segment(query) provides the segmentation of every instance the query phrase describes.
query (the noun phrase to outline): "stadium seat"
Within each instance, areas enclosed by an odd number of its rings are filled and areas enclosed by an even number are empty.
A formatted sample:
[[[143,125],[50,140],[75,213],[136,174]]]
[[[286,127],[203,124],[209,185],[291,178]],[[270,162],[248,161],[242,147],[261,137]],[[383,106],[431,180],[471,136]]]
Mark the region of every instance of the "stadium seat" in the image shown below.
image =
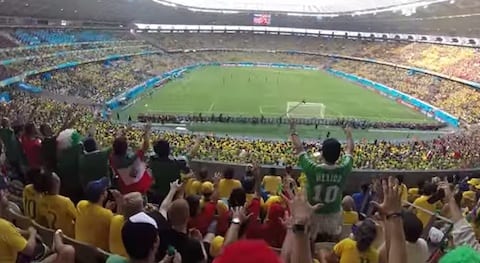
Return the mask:
[[[15,202],[9,201],[9,209],[13,209],[11,210],[18,214],[23,214],[21,209]]]
[[[7,218],[16,226],[21,229],[27,230],[31,225],[32,227],[32,220],[29,218],[23,215],[22,215],[16,211],[16,208],[13,208],[13,209],[9,207],[9,208],[7,211]]]
[[[66,236],[64,236],[64,242],[66,245],[70,245],[74,247],[75,251],[75,262],[80,263],[104,263],[108,257],[109,253],[85,243],[76,240]]]

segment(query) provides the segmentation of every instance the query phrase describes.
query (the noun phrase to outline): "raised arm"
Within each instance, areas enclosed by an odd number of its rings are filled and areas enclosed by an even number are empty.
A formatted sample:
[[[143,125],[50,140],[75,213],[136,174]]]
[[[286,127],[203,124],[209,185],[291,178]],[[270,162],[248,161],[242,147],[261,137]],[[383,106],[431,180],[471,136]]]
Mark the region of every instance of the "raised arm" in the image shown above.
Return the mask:
[[[345,153],[348,154],[353,155],[354,147],[354,143],[352,134],[352,130],[350,126],[347,126],[344,130],[346,137],[346,146]]]
[[[167,212],[169,207],[172,202],[175,195],[178,190],[183,185],[181,184],[180,184],[178,180],[175,181],[170,183],[170,191],[162,202],[159,209],[160,214],[166,218],[167,218]]]
[[[290,137],[293,147],[294,150],[296,154],[300,154],[305,151],[301,140],[296,131],[296,125],[294,121],[292,120],[290,120]]]
[[[187,154],[188,158],[194,158],[197,154],[201,144],[202,140],[202,138],[201,137],[197,137],[194,142],[193,146],[192,146]]]
[[[390,240],[386,240],[386,255],[388,263],[401,263],[406,262],[407,255],[406,248],[406,242],[403,227],[403,221],[401,215],[402,208],[401,199],[401,189],[395,182],[394,177],[389,177],[388,182],[384,180],[382,184],[384,199],[382,204],[374,203],[378,208],[379,212],[386,218],[385,224],[386,232],[388,232]]]
[[[144,126],[144,130],[143,141],[142,150],[144,153],[147,152],[150,147],[150,143],[151,129],[151,123],[149,122]]]
[[[440,188],[444,190],[445,196],[448,200],[448,205],[450,209],[451,218],[454,223],[452,232],[453,242],[455,246],[468,246],[476,250],[476,251],[480,251],[480,244],[476,238],[474,231],[472,227],[466,220],[463,216],[461,211],[455,200],[454,196],[452,192],[449,184],[446,180],[440,183]]]

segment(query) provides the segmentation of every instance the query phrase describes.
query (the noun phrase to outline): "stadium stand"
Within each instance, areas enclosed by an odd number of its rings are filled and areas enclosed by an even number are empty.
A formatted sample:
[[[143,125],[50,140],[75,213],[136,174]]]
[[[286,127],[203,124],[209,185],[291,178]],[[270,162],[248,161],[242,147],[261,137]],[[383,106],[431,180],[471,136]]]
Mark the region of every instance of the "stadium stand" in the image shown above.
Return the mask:
[[[283,262],[335,262],[387,263],[408,262],[455,262],[455,253],[462,253],[467,262],[480,262],[478,195],[480,184],[478,178],[451,174],[445,178],[431,177],[438,170],[456,169],[469,171],[480,166],[478,121],[480,117],[478,92],[463,84],[433,76],[385,65],[322,56],[275,52],[275,50],[301,50],[376,59],[419,67],[478,81],[478,51],[470,48],[414,43],[408,44],[282,36],[219,34],[169,34],[158,37],[159,45],[171,51],[166,53],[143,41],[131,43],[118,32],[49,30],[17,30],[12,34],[25,45],[39,48],[0,50],[1,59],[32,57],[0,66],[1,79],[74,61],[90,62],[72,67],[22,77],[22,83],[45,89],[40,95],[20,91],[16,84],[3,87],[13,101],[1,105],[0,151],[5,158],[0,158],[0,232],[8,237],[0,240],[0,262],[49,258],[57,262],[127,262],[131,259],[152,262]],[[99,105],[136,85],[170,70],[200,62],[236,61],[269,62],[296,63],[340,70],[387,85],[446,110],[462,119],[462,128],[432,140],[413,139],[402,142],[354,140],[351,127],[346,127],[344,144],[331,137],[320,144],[316,141],[302,141],[293,122],[290,127],[290,141],[194,134],[152,128],[151,124],[124,123],[116,121]],[[418,185],[405,184],[403,176],[360,179],[355,190],[345,188],[352,169],[375,172],[431,171],[430,175],[418,178]],[[193,165],[194,161],[222,163],[224,171],[202,169]],[[186,53],[183,49],[254,49],[258,51],[211,51]],[[150,51],[156,53],[111,59],[107,57]],[[246,169],[239,173],[232,168],[237,164],[246,164]],[[262,169],[258,164],[279,168],[283,171]],[[77,47],[76,42],[96,42]],[[45,250],[49,246],[53,247],[52,255]],[[320,162],[309,156],[322,157]],[[19,210],[9,200],[17,202]],[[43,239],[36,239],[37,232]]]

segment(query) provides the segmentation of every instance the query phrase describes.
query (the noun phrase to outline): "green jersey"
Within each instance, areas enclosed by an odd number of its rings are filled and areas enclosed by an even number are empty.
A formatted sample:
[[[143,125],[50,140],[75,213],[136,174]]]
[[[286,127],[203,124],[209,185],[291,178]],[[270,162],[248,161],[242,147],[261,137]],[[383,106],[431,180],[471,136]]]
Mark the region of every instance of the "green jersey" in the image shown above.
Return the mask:
[[[352,171],[353,163],[353,159],[351,155],[345,155],[340,165],[336,165],[318,164],[311,160],[306,152],[300,154],[299,159],[299,164],[306,176],[307,180],[306,189],[309,202],[313,205],[320,203],[325,204],[321,209],[317,210],[317,214],[330,214],[339,212],[341,208],[342,195],[348,174]]]

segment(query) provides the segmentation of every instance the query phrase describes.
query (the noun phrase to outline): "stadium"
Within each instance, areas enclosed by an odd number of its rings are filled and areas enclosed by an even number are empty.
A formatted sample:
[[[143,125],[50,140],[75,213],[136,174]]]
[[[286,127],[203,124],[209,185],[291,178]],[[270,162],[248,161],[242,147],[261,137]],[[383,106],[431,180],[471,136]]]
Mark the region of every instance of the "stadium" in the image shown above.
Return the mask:
[[[204,0],[0,0],[0,110],[2,114],[0,173],[0,232],[28,238],[14,245],[0,239],[0,262],[251,262],[369,262],[451,262],[457,250],[472,258],[462,262],[479,262],[480,152],[480,27],[480,2],[473,0],[290,1]],[[243,259],[240,254],[251,244],[253,250],[273,258]],[[298,231],[308,233],[303,251],[292,245]],[[302,206],[299,197],[304,191],[311,206]],[[150,233],[149,226],[159,235],[140,237],[134,233]],[[362,247],[362,234],[370,234],[367,247]],[[292,227],[284,224],[291,216],[296,223]],[[378,230],[367,229],[374,220]],[[304,212],[321,203],[323,208]],[[253,240],[263,240],[261,244],[248,243]],[[375,207],[369,201],[384,203]],[[402,200],[394,209],[394,200]]]

